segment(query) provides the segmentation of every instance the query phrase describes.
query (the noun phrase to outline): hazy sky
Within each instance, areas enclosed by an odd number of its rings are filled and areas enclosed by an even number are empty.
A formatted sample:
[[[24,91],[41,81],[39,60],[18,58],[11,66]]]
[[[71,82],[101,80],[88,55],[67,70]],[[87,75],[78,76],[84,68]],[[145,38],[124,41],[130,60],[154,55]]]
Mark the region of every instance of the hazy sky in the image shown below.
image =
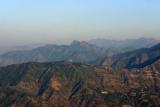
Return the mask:
[[[80,40],[86,40],[95,38],[118,39],[132,38],[141,37],[149,37],[160,38],[160,0],[0,0],[0,45],[4,45],[8,44],[10,45],[17,44],[40,43],[64,43],[69,42],[75,39]]]

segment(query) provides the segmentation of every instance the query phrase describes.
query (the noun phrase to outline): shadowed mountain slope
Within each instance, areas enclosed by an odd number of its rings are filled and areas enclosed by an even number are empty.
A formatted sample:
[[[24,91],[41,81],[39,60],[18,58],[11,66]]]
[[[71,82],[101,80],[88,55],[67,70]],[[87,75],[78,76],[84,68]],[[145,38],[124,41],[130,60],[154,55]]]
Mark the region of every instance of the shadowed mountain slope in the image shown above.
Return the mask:
[[[114,68],[125,68],[129,69],[134,68],[143,68],[149,65],[150,65],[155,62],[160,60],[160,44],[158,44],[150,48],[144,48],[136,50],[129,52],[116,55],[112,57],[106,57],[101,63],[102,65],[106,65],[111,66]]]

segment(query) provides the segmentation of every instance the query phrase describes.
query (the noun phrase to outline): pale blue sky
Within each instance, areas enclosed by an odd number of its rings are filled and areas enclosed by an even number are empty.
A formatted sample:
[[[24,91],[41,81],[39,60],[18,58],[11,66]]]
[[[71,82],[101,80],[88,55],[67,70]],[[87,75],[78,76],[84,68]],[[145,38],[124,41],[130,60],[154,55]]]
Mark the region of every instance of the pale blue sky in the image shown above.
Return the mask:
[[[95,38],[118,39],[134,38],[141,37],[149,37],[160,38],[160,0],[0,0],[0,45],[11,44],[11,45],[16,44],[42,43],[66,43],[70,42],[75,39],[80,40],[87,40]]]

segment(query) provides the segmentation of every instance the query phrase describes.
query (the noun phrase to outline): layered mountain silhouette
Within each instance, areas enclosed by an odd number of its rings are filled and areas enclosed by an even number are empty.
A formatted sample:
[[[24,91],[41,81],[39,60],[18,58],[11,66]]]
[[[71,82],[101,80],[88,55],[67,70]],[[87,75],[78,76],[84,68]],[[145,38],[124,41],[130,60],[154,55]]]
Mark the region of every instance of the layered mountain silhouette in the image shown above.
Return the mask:
[[[89,43],[93,44],[99,47],[108,49],[108,48],[117,50],[121,52],[131,51],[137,49],[144,48],[148,48],[153,46],[159,43],[160,41],[160,40],[158,40],[151,38],[146,38],[142,37],[142,38],[135,39],[121,40],[115,40],[99,39],[94,39],[89,41]]]
[[[119,53],[135,49],[146,48],[153,46],[153,45],[158,43],[158,40],[153,39],[141,38],[139,39],[134,39],[123,41],[119,41],[103,40],[97,39],[99,40],[93,40],[89,42],[90,43],[83,41],[84,42],[74,41],[69,45],[47,45],[36,48],[29,50],[23,50],[11,51],[0,55],[0,64],[1,66],[5,65],[16,64],[22,63],[35,61],[36,62],[50,62],[56,61],[69,60],[75,62],[93,63],[94,64],[100,63],[100,62],[103,58],[107,56],[110,57],[118,53]]]
[[[115,71],[108,67],[96,66],[87,64],[77,63],[73,63],[66,61],[59,61],[61,62],[47,63],[39,63],[33,62],[15,65],[11,65],[6,67],[0,67],[0,106],[3,107],[103,107],[133,105],[138,107],[141,106],[158,106],[160,105],[159,101],[160,99],[158,96],[160,86],[158,85],[160,76],[157,72],[152,69],[152,65],[141,70],[140,72],[136,70],[124,71],[126,70],[119,70]]]
[[[47,45],[30,50],[20,51],[13,51],[5,53],[0,56],[0,65],[19,64],[17,63],[32,62],[32,61],[39,62],[50,62],[58,61],[67,60],[75,62],[81,62],[88,63],[96,60],[99,59],[103,58],[106,54],[108,55],[112,55],[113,53],[113,51],[111,51],[97,47],[86,42],[72,41],[74,42],[70,45]]]
[[[104,49],[86,42],[73,41],[73,43],[69,45],[48,45],[37,48],[30,50],[20,51],[16,51],[8,52],[0,56],[0,64],[3,65],[8,65],[6,66],[0,67],[0,107],[159,107],[160,105],[160,43],[152,46],[141,48],[127,52],[119,53],[119,51],[112,49]]]
[[[134,68],[143,68],[149,65],[150,65],[155,62],[160,60],[160,44],[158,44],[150,48],[144,48],[132,51],[125,53],[119,54],[112,57],[106,57],[101,63],[102,65],[106,65],[111,66],[114,68],[125,68],[129,69]]]

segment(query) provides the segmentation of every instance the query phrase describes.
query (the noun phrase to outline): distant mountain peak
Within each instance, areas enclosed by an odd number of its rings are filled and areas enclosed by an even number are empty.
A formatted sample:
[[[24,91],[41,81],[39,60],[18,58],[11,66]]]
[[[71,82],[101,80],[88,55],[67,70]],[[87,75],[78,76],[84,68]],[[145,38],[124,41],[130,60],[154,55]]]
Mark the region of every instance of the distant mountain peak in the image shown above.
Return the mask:
[[[132,39],[122,40],[118,40],[102,39],[94,39],[89,41],[89,43],[90,43],[99,47],[109,49],[107,48],[112,49],[118,49],[120,52],[124,52],[133,50],[141,48],[149,48],[155,45],[160,42],[160,40],[154,39],[155,38],[150,38],[140,37],[142,38]]]
[[[71,44],[71,45],[80,44],[80,41],[76,40],[74,40]]]
[[[87,42],[85,41],[81,41],[75,40],[70,44],[73,45],[91,45]]]

